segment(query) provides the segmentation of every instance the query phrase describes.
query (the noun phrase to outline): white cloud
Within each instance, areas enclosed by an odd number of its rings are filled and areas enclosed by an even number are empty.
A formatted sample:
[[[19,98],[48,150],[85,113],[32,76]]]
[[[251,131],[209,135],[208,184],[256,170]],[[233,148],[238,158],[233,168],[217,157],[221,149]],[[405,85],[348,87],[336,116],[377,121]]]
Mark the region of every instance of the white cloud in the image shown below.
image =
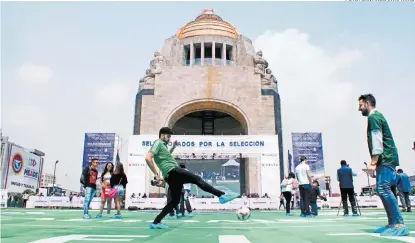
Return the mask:
[[[29,83],[40,84],[44,84],[48,83],[53,75],[52,71],[49,67],[45,66],[41,66],[35,65],[31,63],[26,63],[20,67],[18,71],[18,77],[21,81]]]
[[[113,82],[108,84],[104,86],[100,89],[98,91],[96,94],[96,98],[98,102],[113,105],[120,105],[125,103],[128,97],[129,93],[129,85],[125,82],[120,81],[122,82]]]
[[[15,129],[23,131],[30,131],[41,130],[47,126],[47,118],[45,114],[41,108],[33,104],[23,104],[25,105],[20,105],[9,107],[10,106],[5,107],[5,111],[4,118],[5,127],[12,127]]]
[[[361,52],[357,50],[345,51],[337,53],[331,53],[322,47],[310,43],[308,35],[296,29],[289,29],[283,32],[277,32],[267,31],[253,42],[257,50],[263,50],[264,56],[268,61],[273,72],[279,82],[279,88],[283,99],[282,106],[285,123],[284,127],[288,128],[299,129],[295,124],[307,117],[313,119],[307,119],[307,124],[303,124],[299,127],[309,131],[320,130],[322,125],[331,123],[340,116],[345,114],[341,111],[351,106],[355,98],[351,96],[352,88],[352,84],[343,77],[343,73],[362,57]]]

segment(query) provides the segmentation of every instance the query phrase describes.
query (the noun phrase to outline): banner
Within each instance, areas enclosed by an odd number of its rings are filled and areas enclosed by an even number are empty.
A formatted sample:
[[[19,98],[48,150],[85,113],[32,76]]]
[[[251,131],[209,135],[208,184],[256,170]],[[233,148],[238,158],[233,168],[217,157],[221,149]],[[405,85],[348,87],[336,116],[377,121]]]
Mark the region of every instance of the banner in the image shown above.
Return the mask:
[[[278,137],[274,135],[246,135],[224,136],[207,136],[185,135],[173,135],[170,142],[177,140],[179,144],[174,152],[176,154],[197,154],[208,153],[210,154],[215,153],[216,155],[225,154],[257,154],[266,153],[269,155],[273,155],[278,156]],[[157,135],[137,135],[129,137],[129,155],[145,155],[158,137]],[[168,146],[172,146],[171,142]]]
[[[85,133],[84,149],[82,169],[86,167],[91,165],[91,159],[95,158],[99,160],[98,174],[104,170],[105,164],[109,162],[113,162],[115,147],[115,133]]]
[[[40,181],[43,165],[43,158],[27,151],[22,148],[12,144],[10,144],[10,151],[8,160],[8,164],[5,181],[5,188],[10,192],[22,193],[24,191],[28,189],[34,192],[39,188]]]
[[[293,158],[295,168],[300,162],[300,157],[304,155],[307,159],[312,175],[316,178],[324,177],[325,171],[323,154],[322,137],[322,133],[292,133]]]
[[[255,157],[251,159],[258,159],[265,155],[267,158],[258,168],[258,173],[260,176],[264,169],[264,184],[267,184],[263,189],[264,193],[275,194],[279,193],[279,184],[278,136],[274,135],[261,135],[255,136],[251,135],[223,136],[206,136],[184,135],[172,135],[171,142],[177,140],[179,144],[174,151],[173,156],[185,159],[236,159],[240,157],[240,153],[244,157]],[[149,193],[151,174],[145,161],[145,156],[150,149],[154,142],[159,137],[156,135],[134,135],[129,138],[127,173],[128,173],[129,182],[126,190],[128,195],[142,193],[140,194]],[[131,206],[127,200],[126,207]],[[172,142],[167,146],[171,149]],[[161,189],[163,193],[165,189]]]

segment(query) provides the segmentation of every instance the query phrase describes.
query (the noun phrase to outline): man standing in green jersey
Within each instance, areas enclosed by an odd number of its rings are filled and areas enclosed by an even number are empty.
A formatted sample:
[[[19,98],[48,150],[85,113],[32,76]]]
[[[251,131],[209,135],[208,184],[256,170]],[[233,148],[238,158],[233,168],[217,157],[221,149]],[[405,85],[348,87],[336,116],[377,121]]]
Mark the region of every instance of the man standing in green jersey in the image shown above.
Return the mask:
[[[146,156],[146,161],[152,172],[155,174],[158,181],[162,181],[162,177],[157,173],[156,166],[160,170],[164,179],[168,184],[171,191],[171,198],[161,212],[150,225],[150,229],[168,229],[167,225],[161,223],[162,219],[178,205],[180,201],[183,185],[188,183],[195,184],[204,191],[212,194],[218,197],[221,204],[223,204],[231,201],[240,196],[235,193],[225,193],[215,188],[206,182],[199,176],[189,171],[179,167],[176,161],[169,150],[167,146],[173,133],[171,129],[167,127],[162,127],[159,132],[159,139],[156,140]],[[175,140],[175,145],[178,145]]]
[[[376,170],[376,189],[386,211],[388,219],[388,225],[379,228],[374,231],[376,233],[381,233],[381,236],[407,236],[409,233],[405,225],[402,217],[400,213],[397,200],[390,188],[396,184],[396,167],[399,166],[399,161],[397,149],[388,124],[385,118],[380,112],[376,110],[376,98],[371,94],[366,94],[359,97],[359,110],[363,115],[368,117],[367,135],[369,151],[371,158],[371,162],[366,173],[373,177]]]

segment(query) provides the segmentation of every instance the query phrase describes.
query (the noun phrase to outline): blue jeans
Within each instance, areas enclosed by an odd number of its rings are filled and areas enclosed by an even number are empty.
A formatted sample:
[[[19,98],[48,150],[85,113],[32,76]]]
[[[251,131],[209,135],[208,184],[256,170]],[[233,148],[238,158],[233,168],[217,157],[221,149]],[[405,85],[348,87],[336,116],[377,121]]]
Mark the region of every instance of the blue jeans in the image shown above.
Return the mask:
[[[395,167],[389,166],[383,166],[381,165],[376,167],[376,189],[379,196],[382,202],[388,217],[388,224],[390,225],[403,224],[404,222],[399,210],[398,202],[391,189],[391,185],[392,187],[395,183],[396,179],[396,174]]]
[[[95,193],[95,189],[94,189],[90,187],[86,187],[85,191],[84,208],[84,215],[87,214],[88,214],[89,208],[90,205]]]
[[[318,209],[317,202],[310,202],[312,213],[313,215],[317,216],[318,214]]]

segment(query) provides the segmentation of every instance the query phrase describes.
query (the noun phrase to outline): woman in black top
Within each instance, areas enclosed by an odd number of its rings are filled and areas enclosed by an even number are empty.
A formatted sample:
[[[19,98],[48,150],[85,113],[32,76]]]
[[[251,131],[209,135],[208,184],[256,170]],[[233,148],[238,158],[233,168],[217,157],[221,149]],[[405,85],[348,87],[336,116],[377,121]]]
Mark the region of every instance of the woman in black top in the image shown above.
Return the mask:
[[[121,163],[117,164],[113,174],[110,181],[111,188],[115,188],[118,192],[118,194],[116,198],[116,202],[117,214],[113,217],[121,219],[120,207],[120,203],[125,194],[125,189],[128,182],[127,178],[124,171],[123,165]]]

